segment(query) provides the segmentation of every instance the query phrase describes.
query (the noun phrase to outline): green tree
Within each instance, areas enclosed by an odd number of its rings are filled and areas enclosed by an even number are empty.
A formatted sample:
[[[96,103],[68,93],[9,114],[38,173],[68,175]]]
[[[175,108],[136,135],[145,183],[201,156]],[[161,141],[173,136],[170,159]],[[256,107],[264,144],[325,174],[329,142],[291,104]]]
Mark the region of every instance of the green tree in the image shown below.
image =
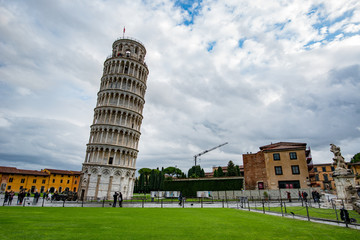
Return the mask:
[[[151,169],[149,168],[142,168],[138,170],[139,175],[140,174],[149,175],[151,174]]]
[[[236,168],[233,162],[231,160],[228,162],[227,169],[227,176],[236,176],[237,172],[236,174]]]
[[[222,168],[219,166],[217,170],[217,173],[218,177],[223,177],[224,175]]]
[[[188,170],[188,176],[189,178],[193,178],[204,177],[205,175],[204,170],[198,165],[196,166],[194,166]]]
[[[352,157],[350,162],[353,163],[360,162],[360,152],[356,154]]]
[[[218,173],[216,169],[214,171],[213,177],[218,177]]]
[[[171,176],[176,176],[177,178],[181,177],[183,173],[179,168],[173,167],[168,167],[164,169],[164,173],[165,173]]]
[[[240,168],[237,164],[236,166],[236,176],[241,176],[241,173]]]

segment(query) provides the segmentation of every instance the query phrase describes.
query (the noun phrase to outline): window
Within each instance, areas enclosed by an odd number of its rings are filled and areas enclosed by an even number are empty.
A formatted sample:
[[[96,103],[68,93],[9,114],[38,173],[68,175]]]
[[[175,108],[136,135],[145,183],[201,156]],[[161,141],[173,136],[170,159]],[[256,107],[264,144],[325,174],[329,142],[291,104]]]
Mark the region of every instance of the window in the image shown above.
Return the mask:
[[[322,171],[325,172],[326,172],[326,167],[322,167]]]
[[[54,178],[56,175],[57,174],[53,174]]]
[[[76,179],[74,183],[77,184],[77,183]]]
[[[9,186],[8,185],[7,190],[10,190],[11,188],[11,186]]]
[[[76,192],[76,187],[74,187],[73,192]]]
[[[20,190],[24,189],[23,188],[23,186],[20,186]]]
[[[45,184],[46,182],[46,180],[42,180],[42,184]]]
[[[13,178],[9,178],[9,183],[13,182]]]
[[[314,168],[314,172],[318,172],[317,168],[315,166]]]
[[[319,181],[319,175],[317,173],[315,176],[315,180],[318,181]]]
[[[61,175],[61,177],[64,177],[64,175]]]
[[[324,177],[324,181],[330,181],[328,179],[328,175],[326,174],[324,174],[323,177]]]
[[[54,180],[53,178],[52,183],[55,183],[55,179]]]
[[[63,192],[62,191],[62,187],[59,187],[59,193]]]
[[[70,182],[70,180],[67,180],[67,184],[71,183]]]
[[[335,171],[335,169],[332,165],[331,167],[331,171]]]
[[[25,183],[25,179],[23,179],[25,178],[21,179],[21,183]]]
[[[290,159],[293,160],[297,159],[297,155],[296,152],[290,152],[289,155],[290,155]]]
[[[292,165],[291,167],[292,171],[292,175],[293,173],[295,175],[296,173],[296,175],[299,174],[300,174],[299,165]]]
[[[274,161],[279,160],[280,160],[280,154],[278,153],[274,153],[273,155],[273,159]]]
[[[43,187],[42,185],[41,188],[40,193],[43,193],[45,189],[44,185]]]
[[[63,180],[61,178],[60,183],[63,183]]]
[[[282,175],[283,174],[282,171],[282,167],[280,166],[275,166],[275,174],[278,175]]]
[[[33,183],[36,183],[36,179],[33,179]]]
[[[111,164],[109,165],[113,164],[113,157],[109,157],[108,164]]]

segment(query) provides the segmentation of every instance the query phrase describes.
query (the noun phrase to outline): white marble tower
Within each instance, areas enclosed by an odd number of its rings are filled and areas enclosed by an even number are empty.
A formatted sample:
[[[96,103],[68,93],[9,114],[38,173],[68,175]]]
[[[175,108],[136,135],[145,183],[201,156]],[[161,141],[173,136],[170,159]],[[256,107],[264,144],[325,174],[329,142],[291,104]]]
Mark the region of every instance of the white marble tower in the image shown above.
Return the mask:
[[[140,129],[143,117],[142,115],[147,77],[149,72],[145,60],[146,50],[144,46],[140,41],[127,37],[116,39],[112,46],[112,54],[108,56],[104,63],[104,68],[97,100],[97,104],[94,110],[94,119],[91,128],[89,142],[87,145],[86,155],[82,170],[82,177],[79,195],[87,199],[101,199],[105,198],[110,199],[115,192],[122,192],[124,198],[129,198],[132,196],[135,178],[136,162],[138,151],[138,144],[140,136]]]

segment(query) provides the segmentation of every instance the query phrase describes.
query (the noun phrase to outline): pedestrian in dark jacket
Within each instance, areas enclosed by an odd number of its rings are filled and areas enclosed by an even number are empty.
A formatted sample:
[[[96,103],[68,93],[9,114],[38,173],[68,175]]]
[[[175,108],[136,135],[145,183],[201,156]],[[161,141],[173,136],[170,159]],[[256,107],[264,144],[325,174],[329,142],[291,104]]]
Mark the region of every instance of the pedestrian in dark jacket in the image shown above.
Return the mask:
[[[6,204],[9,198],[9,192],[7,191],[5,191],[4,201],[3,205],[5,205],[5,202]]]
[[[119,207],[122,207],[123,197],[121,192],[119,192],[119,196],[118,199],[119,203]]]
[[[291,201],[291,194],[288,190],[287,193],[287,197],[289,201],[290,203]]]
[[[114,202],[113,203],[113,207],[116,207],[117,200],[118,196],[118,194],[116,191],[113,196]]]

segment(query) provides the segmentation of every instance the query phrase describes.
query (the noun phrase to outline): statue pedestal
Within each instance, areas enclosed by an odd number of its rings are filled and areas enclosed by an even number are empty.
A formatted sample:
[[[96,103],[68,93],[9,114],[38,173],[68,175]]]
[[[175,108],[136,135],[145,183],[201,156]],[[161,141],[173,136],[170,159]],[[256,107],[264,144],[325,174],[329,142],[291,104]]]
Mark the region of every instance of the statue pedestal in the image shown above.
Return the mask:
[[[340,175],[342,174],[337,175],[334,171],[333,177],[336,186],[337,198],[343,200],[347,203],[350,203],[357,199],[356,193],[356,189],[353,187],[355,186],[354,175],[352,174]]]

